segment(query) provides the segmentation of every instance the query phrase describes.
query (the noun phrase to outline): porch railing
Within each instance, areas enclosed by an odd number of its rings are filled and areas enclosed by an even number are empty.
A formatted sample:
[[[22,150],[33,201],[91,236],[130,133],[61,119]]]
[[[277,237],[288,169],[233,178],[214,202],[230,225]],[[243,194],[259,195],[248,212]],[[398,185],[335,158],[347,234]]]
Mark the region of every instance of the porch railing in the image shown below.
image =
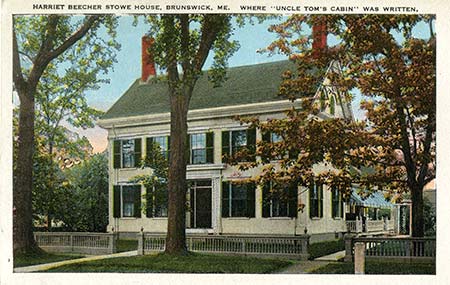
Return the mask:
[[[393,219],[389,220],[388,219],[380,220],[367,220],[365,229],[363,229],[363,224],[362,220],[358,219],[354,220],[346,221],[347,231],[351,233],[373,232],[377,232],[390,231],[394,230],[394,221]]]
[[[367,222],[366,220],[367,232],[380,232],[385,230],[385,221],[381,220],[368,220]]]
[[[304,260],[308,259],[309,235],[295,236],[253,236],[223,235],[219,236],[195,235],[186,237],[186,246],[189,251],[209,253],[234,254],[266,256],[277,256],[295,258]],[[142,254],[161,251],[165,250],[165,235],[159,235],[138,233],[138,253]]]
[[[34,237],[38,246],[46,251],[53,252],[60,252],[69,253],[67,252],[90,254],[107,254],[116,252],[116,239],[113,233],[97,233],[75,232],[35,232]]]

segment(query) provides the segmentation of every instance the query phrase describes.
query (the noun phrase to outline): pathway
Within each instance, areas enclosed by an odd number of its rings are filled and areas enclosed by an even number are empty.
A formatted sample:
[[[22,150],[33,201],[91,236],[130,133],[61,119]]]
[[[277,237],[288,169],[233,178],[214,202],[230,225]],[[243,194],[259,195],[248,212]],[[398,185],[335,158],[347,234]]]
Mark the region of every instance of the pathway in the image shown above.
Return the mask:
[[[25,273],[41,271],[47,270],[52,268],[59,267],[65,265],[79,263],[89,261],[105,259],[119,257],[136,256],[138,251],[127,251],[129,252],[124,252],[112,254],[95,256],[91,256],[82,258],[67,260],[56,262],[51,263],[34,265],[30,266],[14,268],[14,273]]]
[[[327,265],[331,263],[336,262],[341,258],[345,257],[345,251],[339,251],[328,255],[317,258],[311,261],[299,261],[280,272],[277,273],[282,274],[307,274],[314,270]]]

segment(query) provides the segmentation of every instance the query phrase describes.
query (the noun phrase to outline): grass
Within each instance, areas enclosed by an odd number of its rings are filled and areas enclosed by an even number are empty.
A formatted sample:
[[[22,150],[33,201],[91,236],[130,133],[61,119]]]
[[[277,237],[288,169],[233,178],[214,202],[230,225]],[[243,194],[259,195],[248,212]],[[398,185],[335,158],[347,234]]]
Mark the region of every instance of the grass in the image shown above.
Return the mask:
[[[36,250],[36,251],[24,254],[20,254],[14,257],[14,267],[21,267],[54,262],[66,260],[80,258],[84,257],[83,255],[75,254],[58,254],[48,253],[42,250]]]
[[[172,256],[164,254],[139,256],[135,257],[126,257],[107,259],[68,265],[48,270],[47,272],[114,272],[153,273],[271,273],[282,269],[292,264],[292,262],[287,260],[269,259],[236,256],[214,255],[190,253],[184,256]]]
[[[310,243],[309,250],[310,255],[309,259],[313,260],[313,259],[333,253],[340,251],[345,250],[345,244],[343,239],[339,239],[339,240],[332,241],[328,241],[311,244]]]
[[[119,239],[117,242],[117,252],[121,252],[132,251],[137,250],[138,245],[138,241],[137,240],[129,239]]]
[[[425,274],[436,274],[435,263],[406,263],[390,262],[370,261],[366,263],[365,274],[418,274],[422,275]],[[316,274],[354,274],[354,262],[337,262],[335,263],[331,263],[325,266],[312,271],[309,273]]]

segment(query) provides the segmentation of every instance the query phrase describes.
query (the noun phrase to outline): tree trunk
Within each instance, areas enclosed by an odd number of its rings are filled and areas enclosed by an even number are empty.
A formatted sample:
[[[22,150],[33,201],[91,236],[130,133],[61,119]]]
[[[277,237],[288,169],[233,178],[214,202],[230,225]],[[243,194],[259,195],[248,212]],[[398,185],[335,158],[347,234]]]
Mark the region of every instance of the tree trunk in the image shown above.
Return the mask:
[[[423,200],[423,194],[422,187],[419,185],[415,184],[414,186],[410,187],[411,191],[412,209],[412,229],[410,229],[413,237],[423,237],[424,235],[424,223]]]
[[[186,158],[187,116],[189,101],[189,96],[184,96],[181,94],[174,94],[170,96],[171,106],[170,152],[168,180],[169,197],[168,206],[168,227],[165,252],[169,254],[184,254],[187,252],[185,239],[186,235],[185,231],[186,223],[186,191],[187,187],[186,178],[186,167],[187,163]]]
[[[20,98],[19,131],[16,170],[13,192],[13,204],[15,208],[15,213],[13,217],[13,247],[15,253],[33,250],[36,246],[33,235],[32,224],[32,180],[34,141],[34,96],[30,96],[30,92],[28,88],[24,88],[23,93]]]

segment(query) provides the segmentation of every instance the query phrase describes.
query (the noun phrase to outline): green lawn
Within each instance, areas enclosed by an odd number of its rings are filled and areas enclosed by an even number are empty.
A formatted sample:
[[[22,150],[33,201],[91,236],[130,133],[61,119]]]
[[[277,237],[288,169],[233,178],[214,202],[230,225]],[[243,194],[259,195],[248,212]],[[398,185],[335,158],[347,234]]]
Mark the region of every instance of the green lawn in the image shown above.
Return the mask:
[[[311,244],[309,246],[309,251],[310,255],[309,259],[312,260],[319,257],[323,256],[340,251],[345,250],[345,244],[343,239],[339,239],[339,240],[332,241],[328,241]]]
[[[30,253],[26,254],[22,254],[14,257],[14,267],[20,267],[33,265],[40,264],[55,262],[64,260],[80,258],[84,257],[83,255],[75,254],[56,254],[48,253],[44,251],[37,251]]]
[[[138,241],[134,239],[119,239],[117,242],[117,252],[121,252],[132,251],[137,250],[138,245]]]
[[[287,260],[267,259],[248,257],[200,254],[196,253],[190,253],[185,256],[172,256],[163,254],[132,257],[127,257],[107,259],[68,265],[48,270],[47,272],[123,272],[146,273],[269,273],[280,270],[292,264],[292,262]]]
[[[366,263],[366,274],[435,274],[435,263],[409,263],[387,262],[379,262],[371,261]],[[354,264],[351,262],[336,262],[312,271],[309,273],[318,274],[354,274]]]

